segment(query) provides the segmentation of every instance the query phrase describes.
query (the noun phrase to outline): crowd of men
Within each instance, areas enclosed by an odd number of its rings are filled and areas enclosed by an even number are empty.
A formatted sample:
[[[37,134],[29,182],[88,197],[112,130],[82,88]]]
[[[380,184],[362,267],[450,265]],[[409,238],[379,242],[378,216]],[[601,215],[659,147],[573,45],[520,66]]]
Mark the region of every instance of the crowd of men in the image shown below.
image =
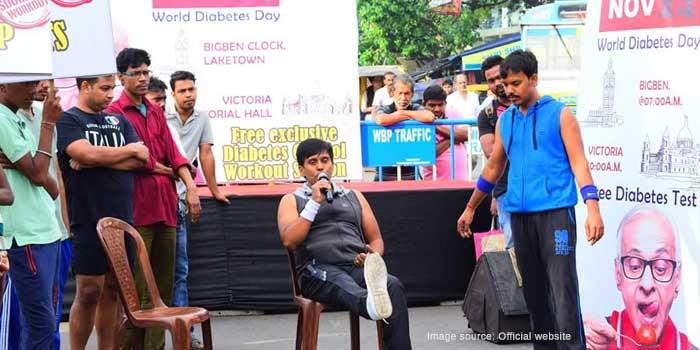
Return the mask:
[[[69,268],[75,274],[76,294],[70,310],[70,349],[84,349],[94,327],[99,349],[112,349],[121,312],[117,288],[96,230],[97,221],[104,217],[115,217],[133,225],[143,238],[161,297],[167,305],[184,306],[188,305],[187,282],[187,221],[196,222],[202,212],[194,180],[196,169],[200,167],[214,198],[223,203],[230,203],[216,185],[215,165],[212,153],[213,138],[209,119],[195,108],[197,96],[196,79],[192,72],[176,71],[169,78],[175,108],[172,113],[165,114],[166,85],[150,73],[150,55],[142,49],[126,48],[116,58],[118,74],[75,79],[79,92],[77,104],[66,111],[62,110],[59,98],[46,81],[0,84],[0,232],[5,250],[0,257],[0,274],[6,275],[0,323],[0,342],[1,349],[60,349],[58,327],[61,318],[62,294]],[[165,349],[163,330],[150,329],[146,332],[145,349]],[[140,268],[134,268],[136,285],[145,307],[149,304],[143,275]],[[117,78],[123,87],[123,92],[115,100]],[[193,336],[192,349],[203,348],[201,341]],[[130,348],[130,335],[121,338],[123,348]],[[127,240],[126,246],[132,262],[134,246]]]
[[[410,76],[403,74],[398,75],[393,72],[386,72],[383,77],[376,76],[370,79],[371,84],[362,95],[361,102],[361,111],[362,119],[373,120],[379,125],[388,126],[410,119],[428,123],[441,119],[464,120],[477,118],[481,110],[478,94],[468,91],[468,77],[464,71],[454,76],[454,85],[450,79],[446,79],[442,86],[434,85],[427,88],[423,93],[422,104],[413,103],[415,83]],[[453,180],[469,180],[466,143],[468,139],[468,125],[460,124],[453,127],[446,125],[436,125],[436,174],[433,174],[433,166],[421,167],[417,175],[414,167],[405,166],[399,167],[385,167],[376,178],[385,181],[391,181],[399,178],[407,180],[424,179]],[[450,147],[450,134],[454,134],[454,148]],[[452,152],[454,152],[454,175],[451,170]],[[430,104],[426,104],[429,99],[434,101]]]
[[[34,350],[59,349],[62,293],[69,267],[76,276],[77,292],[70,311],[70,349],[84,350],[94,327],[99,349],[113,349],[120,314],[117,287],[96,230],[97,220],[113,216],[133,225],[143,238],[161,297],[168,306],[187,306],[187,221],[197,222],[202,210],[193,177],[200,167],[215,200],[230,203],[216,186],[215,163],[211,148],[214,142],[208,118],[196,110],[197,90],[193,72],[175,71],[169,81],[175,111],[165,114],[168,85],[151,75],[149,54],[142,49],[126,48],[117,55],[117,77],[111,75],[76,79],[79,92],[77,105],[63,112],[55,92],[44,82],[0,84],[0,245],[0,275],[7,275],[2,303],[0,349]],[[618,231],[619,251],[615,263],[617,283],[625,302],[625,309],[606,318],[581,314],[576,267],[576,227],[574,209],[580,192],[588,213],[584,227],[587,241],[594,245],[604,234],[597,189],[587,165],[580,130],[572,112],[560,102],[538,93],[538,62],[531,52],[516,50],[506,58],[488,57],[481,66],[493,98],[480,110],[477,96],[467,91],[467,76],[459,73],[454,79],[455,93],[437,85],[426,88],[421,105],[411,103],[415,86],[409,76],[388,74],[368,90],[363,111],[378,124],[388,126],[409,119],[429,123],[437,119],[464,119],[478,117],[479,139],[488,161],[456,226],[461,237],[470,237],[475,208],[490,194],[493,198],[491,212],[498,215],[509,248],[514,248],[533,331],[540,334],[566,333],[569,340],[535,340],[534,348],[579,349],[630,345],[615,334],[630,334],[650,317],[664,348],[694,348],[685,335],[676,330],[667,313],[681,285],[677,238],[672,223],[656,209],[634,209],[624,218]],[[404,284],[389,273],[383,260],[384,244],[374,212],[361,192],[333,183],[334,157],[332,145],[325,140],[309,139],[298,144],[295,161],[306,183],[280,200],[277,221],[282,245],[296,256],[296,269],[302,294],[309,299],[347,308],[366,319],[383,320],[383,339],[387,349],[411,349],[409,321]],[[450,133],[461,147],[467,139],[465,128],[436,127],[437,177],[443,178],[452,158],[467,161],[459,147],[449,151]],[[164,330],[147,329],[144,344],[145,349],[164,349]],[[384,179],[431,177],[433,169],[421,169],[421,175],[401,169],[385,169]],[[149,307],[143,273],[137,267],[134,274],[142,305]],[[659,301],[638,300],[638,290],[661,289]],[[131,335],[123,334],[121,348],[131,348]],[[126,239],[127,254],[133,261],[134,245]],[[117,78],[125,89],[115,100]],[[191,348],[202,348],[203,343],[193,336]]]

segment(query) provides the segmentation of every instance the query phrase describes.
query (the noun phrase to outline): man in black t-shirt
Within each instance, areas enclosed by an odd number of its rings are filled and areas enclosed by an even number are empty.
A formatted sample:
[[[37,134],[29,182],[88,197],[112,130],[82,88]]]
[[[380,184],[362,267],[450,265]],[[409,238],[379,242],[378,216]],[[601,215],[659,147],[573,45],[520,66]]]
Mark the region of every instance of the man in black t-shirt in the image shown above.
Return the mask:
[[[411,103],[414,91],[414,83],[410,77],[404,74],[395,77],[391,85],[393,104],[378,107],[376,113],[373,119],[378,125],[389,126],[407,120],[415,120],[426,123],[432,123],[435,118],[432,112],[425,110],[423,106]],[[397,167],[383,167],[382,178],[383,181],[392,181],[398,179]],[[415,167],[409,166],[401,166],[401,178],[405,180],[415,180]]]
[[[118,289],[109,270],[107,259],[96,232],[96,224],[99,219],[109,216],[131,223],[133,219],[133,170],[140,168],[149,157],[149,151],[138,139],[135,131],[127,119],[120,115],[105,114],[101,111],[112,101],[115,84],[114,75],[94,78],[78,78],[79,98],[77,105],[65,112],[57,123],[58,139],[58,157],[66,191],[71,230],[74,235],[73,244],[72,268],[76,276],[77,291],[70,313],[70,334],[71,348],[84,348],[94,326],[97,326],[98,344],[113,344],[118,313]],[[127,243],[128,250],[134,249]]]
[[[483,61],[482,66],[482,72],[487,80],[487,84],[492,95],[492,101],[479,115],[477,120],[479,133],[479,140],[486,158],[489,158],[491,154],[495,140],[495,128],[497,120],[505,110],[509,107],[511,103],[505,92],[500,75],[500,66],[504,59],[500,56],[490,56]],[[493,198],[491,206],[491,211],[493,215],[498,214],[499,226],[503,230],[506,242],[506,248],[511,248],[513,245],[512,234],[510,222],[510,215],[499,202],[498,198],[507,192],[508,164],[503,174],[493,191]]]

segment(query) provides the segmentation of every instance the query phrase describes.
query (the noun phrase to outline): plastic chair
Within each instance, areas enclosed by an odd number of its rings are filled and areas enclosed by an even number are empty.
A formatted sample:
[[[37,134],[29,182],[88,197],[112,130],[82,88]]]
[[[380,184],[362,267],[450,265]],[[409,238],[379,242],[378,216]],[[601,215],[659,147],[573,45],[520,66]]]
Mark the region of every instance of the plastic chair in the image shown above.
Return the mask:
[[[296,272],[294,252],[287,249],[290,269],[292,277],[292,284],[294,296],[294,302],[299,306],[296,337],[296,350],[316,350],[318,337],[320,315],[326,306],[322,303],[305,298],[301,295]],[[349,317],[351,333],[351,350],[360,350],[360,338],[359,315],[349,311]],[[383,350],[384,348],[382,322],[377,320],[378,349]]]
[[[139,233],[130,225],[118,219],[108,217],[100,220],[97,225],[97,231],[102,245],[106,253],[110,267],[115,276],[118,285],[122,303],[126,316],[121,322],[115,341],[115,349],[119,348],[120,337],[126,328],[134,328],[133,348],[142,349],[145,329],[152,327],[163,328],[170,331],[174,350],[190,350],[190,329],[192,324],[201,322],[205,350],[209,350],[213,348],[209,315],[207,309],[196,307],[168,307],[163,303],[158,290],[144,243]],[[136,248],[136,258],[143,272],[151,302],[155,306],[151,309],[142,309],[129,262],[127,257],[125,243],[125,231],[132,238]]]

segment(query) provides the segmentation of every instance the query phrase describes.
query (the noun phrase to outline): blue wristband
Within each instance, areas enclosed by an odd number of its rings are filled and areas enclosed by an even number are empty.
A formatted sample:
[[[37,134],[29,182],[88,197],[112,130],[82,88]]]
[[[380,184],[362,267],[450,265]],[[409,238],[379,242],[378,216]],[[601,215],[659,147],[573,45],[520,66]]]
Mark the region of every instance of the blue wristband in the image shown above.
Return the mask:
[[[492,183],[480,176],[478,179],[476,186],[477,189],[485,193],[490,194],[496,185],[496,184]]]
[[[595,185],[591,184],[584,186],[579,190],[583,199],[584,203],[588,200],[591,199],[599,200],[600,199],[598,191],[598,189]]]

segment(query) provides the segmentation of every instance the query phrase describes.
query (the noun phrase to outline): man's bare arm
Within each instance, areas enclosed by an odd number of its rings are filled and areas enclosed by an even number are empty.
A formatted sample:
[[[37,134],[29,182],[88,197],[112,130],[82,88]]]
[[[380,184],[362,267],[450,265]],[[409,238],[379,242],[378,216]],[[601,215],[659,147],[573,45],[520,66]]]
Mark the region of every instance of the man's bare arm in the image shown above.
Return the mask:
[[[479,137],[479,139],[483,152],[486,157],[486,158],[490,158],[492,152],[493,152],[495,140],[495,134],[492,134],[488,133],[490,134],[485,134]]]
[[[465,125],[454,125],[455,134],[454,138],[455,140],[455,144],[463,143],[468,141],[468,127]],[[450,126],[446,125],[436,125],[436,132],[449,140],[450,134]]]
[[[360,203],[362,212],[362,227],[365,240],[375,253],[376,252],[383,256],[384,250],[384,245],[380,229],[372,210],[366,199],[360,191],[353,190],[357,197]]]
[[[564,108],[561,113],[560,120],[561,137],[562,137],[571,168],[575,176],[578,188],[593,183],[593,181],[585,154],[579,125],[573,114],[568,108]]]
[[[496,125],[496,129],[495,140],[493,150],[482,172],[482,177],[490,183],[497,183],[503,174],[507,163],[507,157],[502,142],[499,129],[499,121]],[[476,208],[488,194],[476,189],[475,189],[469,202],[469,205]]]
[[[489,159],[482,172],[481,177],[489,183],[494,184],[498,181],[503,174],[507,161],[507,156],[504,150],[499,129],[500,120],[496,125],[496,130],[494,148]],[[480,190],[478,186],[474,190],[466,206],[457,223],[457,232],[464,238],[471,236],[471,230],[470,226],[473,220],[475,210],[478,206],[488,194]]]
[[[84,167],[109,167],[112,165],[118,164],[129,159],[140,159],[144,161],[149,157],[148,149],[140,143],[134,143],[121,147],[116,147],[94,146],[87,140],[77,140],[71,143],[66,147],[65,151],[67,155]]]
[[[225,203],[229,203],[228,199],[220,193],[217,183],[216,178],[216,174],[215,159],[213,155],[212,148],[212,144],[200,144],[199,151],[199,157],[201,164],[203,173],[208,187],[210,191],[216,200]]]
[[[66,229],[70,232],[70,222],[68,214],[67,201],[64,183],[62,179],[62,175],[57,159],[55,161],[55,166],[57,174],[56,177],[59,192],[60,200],[59,204],[61,207],[62,220],[64,225]]]
[[[286,194],[281,200],[278,209],[277,221],[280,238],[284,247],[291,250],[296,249],[306,238],[310,229],[312,222],[301,217],[298,212],[296,206],[296,201],[293,194]]]
[[[569,160],[570,166],[574,175],[579,188],[585,186],[594,184],[585,154],[579,125],[575,117],[569,108],[564,108],[561,113],[560,118],[560,132]],[[584,226],[587,238],[590,243],[594,244],[603,237],[604,231],[604,227],[600,212],[598,200],[590,199],[585,201],[588,211],[588,215]]]
[[[37,150],[33,158],[29,152],[13,163],[15,169],[19,171],[35,186],[45,186],[50,177],[48,173],[49,165],[53,156],[52,151],[52,146],[55,130],[55,125],[63,112],[60,105],[60,98],[55,90],[51,89],[43,105],[43,112],[42,114],[43,120],[40,125],[39,140]],[[48,187],[52,187],[50,183]]]
[[[157,174],[164,175],[168,176],[172,178],[176,178],[175,174],[173,171],[173,169],[158,162],[156,162],[153,171],[152,169],[152,173]]]
[[[142,168],[145,162],[137,159],[131,158],[126,160],[125,160],[115,164],[108,166],[108,168],[116,170],[127,171],[134,171],[139,169]]]
[[[387,114],[383,114],[376,116],[375,120],[378,125],[387,126],[392,125],[398,123],[402,121],[411,119],[426,123],[430,123],[434,121],[435,118],[432,112],[426,110],[414,111],[402,110]]]
[[[12,205],[14,201],[14,195],[11,189],[4,172],[0,165],[0,205]]]
[[[58,198],[60,192],[57,180],[52,177],[54,176],[48,175],[46,179],[46,180],[42,186],[45,189],[52,199],[54,199]]]

